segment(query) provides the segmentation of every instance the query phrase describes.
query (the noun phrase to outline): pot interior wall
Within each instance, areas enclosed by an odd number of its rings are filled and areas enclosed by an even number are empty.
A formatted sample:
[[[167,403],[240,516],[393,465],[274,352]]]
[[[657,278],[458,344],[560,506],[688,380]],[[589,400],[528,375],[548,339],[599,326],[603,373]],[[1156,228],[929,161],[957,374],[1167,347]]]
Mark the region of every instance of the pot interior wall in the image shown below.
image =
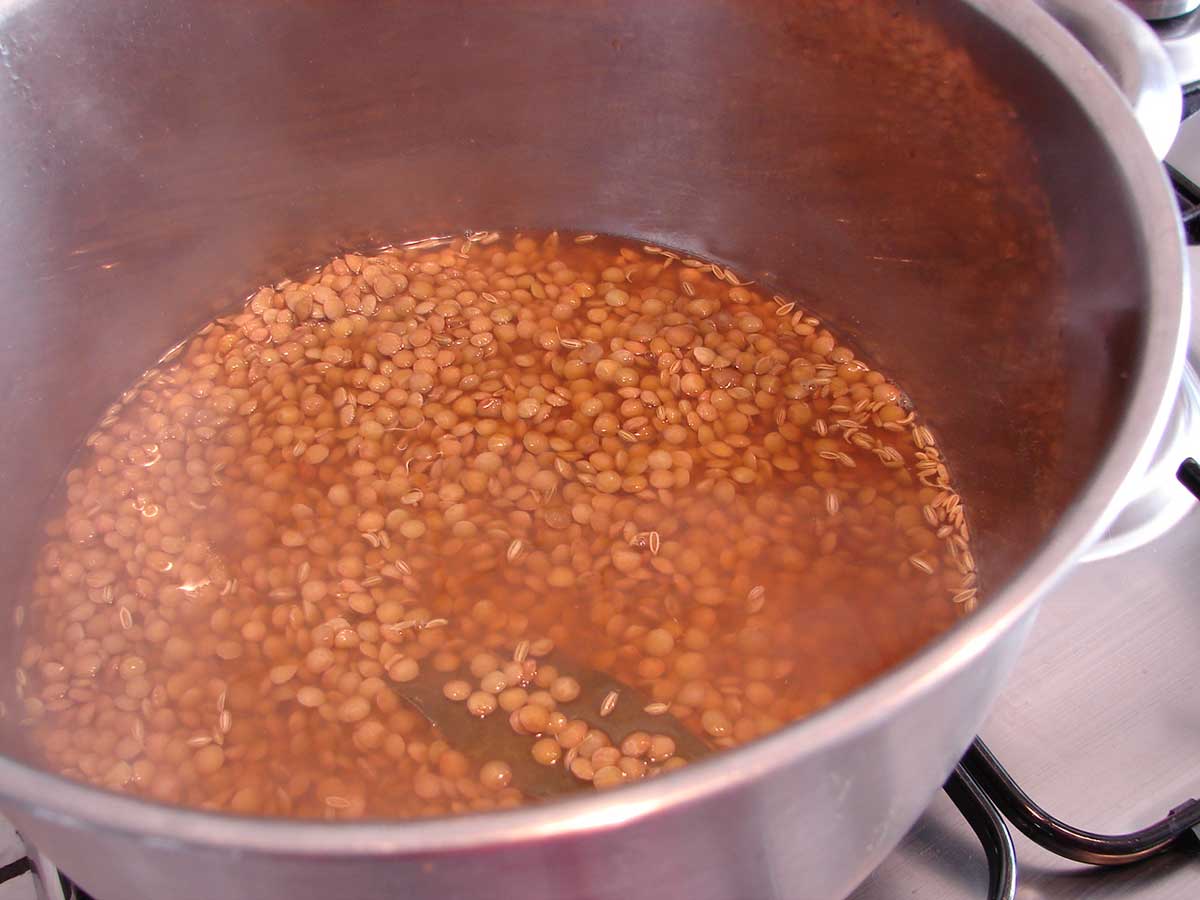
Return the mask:
[[[1084,112],[1013,44],[957,2],[683,0],[670,3],[527,0],[483,4],[427,0],[372,6],[284,0],[202,4],[173,0],[41,0],[9,7],[0,24],[0,273],[0,393],[6,422],[0,433],[0,579],[3,608],[16,603],[39,518],[78,441],[112,400],[169,345],[264,281],[295,273],[337,248],[477,228],[566,228],[633,235],[734,263],[738,272],[792,295],[854,339],[867,356],[897,376],[940,435],[970,507],[985,578],[995,586],[1021,564],[1095,467],[1124,400],[1124,379],[1136,362],[1147,298],[1127,200]]]

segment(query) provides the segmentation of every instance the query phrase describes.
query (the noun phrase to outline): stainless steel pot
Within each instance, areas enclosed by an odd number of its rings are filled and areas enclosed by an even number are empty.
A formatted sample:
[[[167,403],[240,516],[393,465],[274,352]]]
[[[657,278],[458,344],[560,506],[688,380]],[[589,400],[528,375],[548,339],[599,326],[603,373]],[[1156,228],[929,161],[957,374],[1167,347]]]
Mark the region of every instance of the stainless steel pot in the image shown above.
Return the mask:
[[[64,781],[19,759],[20,715],[10,698],[0,769],[2,807],[27,837],[100,898],[190,898],[501,897],[831,898],[846,894],[914,821],[979,726],[1031,623],[1038,595],[1110,518],[1120,485],[1145,466],[1179,376],[1185,313],[1181,242],[1170,195],[1154,156],[1113,82],[1064,30],[1026,0],[768,0],[412,2],[374,5],[262,0],[228,5],[156,0],[0,2],[0,374],[5,425],[0,434],[0,578],[7,607],[17,603],[36,521],[77,440],[108,402],[167,346],[240,293],[341,245],[475,227],[557,226],[632,234],[732,261],[740,272],[797,292],[899,377],[941,434],[972,512],[989,602],[917,657],[827,710],[750,746],[664,779],[609,794],[499,814],[415,823],[326,824],[242,819],[154,805]],[[1055,2],[1083,19],[1096,2]]]

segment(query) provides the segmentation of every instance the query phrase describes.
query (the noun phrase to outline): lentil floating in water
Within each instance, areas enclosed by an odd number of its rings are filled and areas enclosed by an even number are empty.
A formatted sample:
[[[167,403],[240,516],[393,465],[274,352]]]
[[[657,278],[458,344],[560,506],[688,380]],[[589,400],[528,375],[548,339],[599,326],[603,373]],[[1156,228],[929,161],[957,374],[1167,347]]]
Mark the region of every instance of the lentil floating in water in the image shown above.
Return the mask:
[[[337,818],[432,815],[515,806],[528,799],[506,761],[473,762],[469,747],[453,747],[389,686],[439,673],[443,695],[477,717],[504,716],[537,765],[560,766],[586,787],[610,788],[685,765],[671,736],[645,731],[610,734],[558,709],[580,696],[580,682],[542,659],[555,647],[651,697],[646,716],[673,715],[712,748],[734,747],[820,708],[902,659],[976,603],[976,581],[963,509],[929,429],[917,422],[900,389],[862,361],[794,297],[770,296],[728,269],[667,250],[591,235],[537,238],[481,232],[368,254],[346,253],[306,279],[259,289],[241,312],[215,320],[175,350],[107,412],[66,478],[64,507],[48,522],[28,603],[18,610],[23,646],[16,683],[33,752],[49,767],[75,778],[162,801],[249,814]],[[606,723],[623,700],[612,690],[598,708]]]

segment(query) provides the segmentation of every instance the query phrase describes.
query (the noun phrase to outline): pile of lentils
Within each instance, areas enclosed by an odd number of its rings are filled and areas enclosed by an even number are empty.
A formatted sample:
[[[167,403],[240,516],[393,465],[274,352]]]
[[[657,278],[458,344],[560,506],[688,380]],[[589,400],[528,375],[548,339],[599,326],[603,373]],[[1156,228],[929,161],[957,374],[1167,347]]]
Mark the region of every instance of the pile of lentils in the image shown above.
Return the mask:
[[[335,258],[310,276],[260,288],[237,313],[216,319],[171,352],[108,410],[65,478],[62,505],[47,523],[28,600],[14,614],[23,645],[17,677],[18,708],[0,712],[21,722],[38,762],[70,777],[161,801],[246,814],[335,818],[424,816],[509,807],[529,800],[507,766],[453,746],[396,692],[408,681],[470,671],[480,680],[461,698],[476,716],[509,715],[536,760],[607,788],[682,765],[661,735],[606,735],[554,711],[571,675],[538,666],[535,648],[553,646],[637,689],[718,750],[744,743],[826,705],[910,654],[976,604],[976,575],[963,508],[935,443],[901,391],[794,301],[765,291],[722,266],[656,247],[591,235],[510,236],[480,232]]]

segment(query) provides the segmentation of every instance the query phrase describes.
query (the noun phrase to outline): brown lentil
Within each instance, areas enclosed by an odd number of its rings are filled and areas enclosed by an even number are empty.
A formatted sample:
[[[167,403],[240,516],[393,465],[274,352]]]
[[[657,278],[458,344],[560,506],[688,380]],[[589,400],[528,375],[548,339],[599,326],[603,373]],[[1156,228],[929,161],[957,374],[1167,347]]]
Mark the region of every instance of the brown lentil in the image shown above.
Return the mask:
[[[555,646],[650,695],[649,715],[671,712],[718,747],[744,742],[822,707],[902,659],[980,601],[966,518],[931,430],[917,421],[902,390],[858,360],[814,315],[720,267],[673,252],[585,234],[566,241],[474,232],[465,240],[442,239],[335,259],[320,270],[258,290],[241,310],[213,321],[142,378],[88,436],[39,549],[30,602],[17,608],[24,650],[16,681],[31,742],[50,767],[69,776],[160,800],[252,814],[324,817],[417,816],[510,805],[524,799],[503,762],[473,767],[391,689],[427,673],[445,673],[443,692],[479,717],[497,711],[529,738],[532,756],[603,788],[686,765],[667,735],[603,733],[557,708],[580,697],[578,680],[537,662]]]

